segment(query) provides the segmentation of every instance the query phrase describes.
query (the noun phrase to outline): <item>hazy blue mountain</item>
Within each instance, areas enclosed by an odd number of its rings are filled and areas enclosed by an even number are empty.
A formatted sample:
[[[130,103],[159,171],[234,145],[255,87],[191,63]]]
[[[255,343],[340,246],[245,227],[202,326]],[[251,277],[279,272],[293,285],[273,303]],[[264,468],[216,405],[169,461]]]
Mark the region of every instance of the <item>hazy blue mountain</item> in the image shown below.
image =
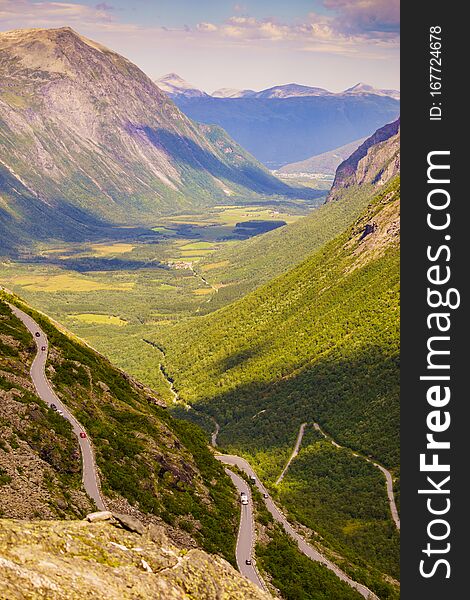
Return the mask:
[[[241,145],[268,167],[273,169],[326,152],[370,135],[378,128],[395,119],[399,112],[399,99],[373,93],[353,92],[334,94],[318,89],[314,96],[311,88],[295,92],[294,86],[280,86],[269,90],[240,96],[231,89],[231,97],[192,96],[182,95],[173,96],[175,103],[189,117],[203,123],[216,124],[223,128]]]
[[[330,151],[313,156],[305,160],[285,165],[279,169],[280,173],[290,174],[297,173],[318,173],[334,175],[339,164],[347,158],[363,143],[365,138],[361,138],[350,143]]]

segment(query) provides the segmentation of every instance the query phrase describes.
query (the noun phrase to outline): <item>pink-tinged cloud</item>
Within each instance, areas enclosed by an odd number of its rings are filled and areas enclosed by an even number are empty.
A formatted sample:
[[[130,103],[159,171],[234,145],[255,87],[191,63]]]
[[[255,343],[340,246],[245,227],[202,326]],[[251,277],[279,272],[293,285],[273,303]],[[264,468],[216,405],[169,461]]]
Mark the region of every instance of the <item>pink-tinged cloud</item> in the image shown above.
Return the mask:
[[[304,20],[291,23],[285,23],[273,18],[257,19],[253,17],[234,15],[221,24],[206,22],[198,24],[197,30],[209,37],[223,39],[229,42],[253,42],[262,41],[292,43],[299,43],[301,48],[315,49],[320,52],[323,47],[325,52],[329,52],[333,46],[338,53],[342,47],[347,54],[351,54],[353,46],[358,50],[361,45],[386,46],[396,46],[398,39],[396,33],[388,31],[373,32],[369,30],[362,30],[356,27],[347,30],[335,16],[311,13]],[[330,0],[339,2],[347,0]],[[373,0],[362,0],[365,2]]]
[[[337,28],[345,32],[353,32],[370,36],[374,35],[378,37],[382,34],[398,34],[400,27],[400,4],[399,0],[324,0],[324,6],[334,13]]]
[[[34,2],[31,0],[0,0],[0,20],[2,24],[2,29],[7,29],[12,22],[16,23],[21,20],[21,28],[35,27],[62,26],[66,24],[111,22],[110,11],[113,7],[105,2],[98,4],[94,7],[85,5],[66,2],[52,2],[48,1],[40,2]]]

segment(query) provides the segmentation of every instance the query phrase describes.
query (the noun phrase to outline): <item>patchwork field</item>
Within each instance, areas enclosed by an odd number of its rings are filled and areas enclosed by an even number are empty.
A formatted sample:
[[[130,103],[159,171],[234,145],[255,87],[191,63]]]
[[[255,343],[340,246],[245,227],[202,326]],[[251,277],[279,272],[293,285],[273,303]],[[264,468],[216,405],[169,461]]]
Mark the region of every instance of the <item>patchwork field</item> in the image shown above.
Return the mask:
[[[13,290],[107,356],[117,365],[153,387],[169,402],[174,398],[158,366],[162,359],[160,351],[149,343],[154,325],[162,326],[198,313],[207,311],[222,284],[209,282],[200,274],[198,266],[201,261],[208,263],[204,270],[210,270],[210,256],[224,248],[230,248],[244,243],[245,239],[284,223],[293,223],[301,220],[315,205],[299,202],[293,202],[288,204],[259,206],[222,206],[211,209],[205,214],[182,215],[163,218],[153,229],[156,237],[149,239],[87,244],[77,244],[41,246],[37,256],[15,261],[6,259],[0,263],[0,281],[6,287]],[[224,263],[218,260],[213,266],[220,271]],[[242,227],[249,221],[251,228]]]

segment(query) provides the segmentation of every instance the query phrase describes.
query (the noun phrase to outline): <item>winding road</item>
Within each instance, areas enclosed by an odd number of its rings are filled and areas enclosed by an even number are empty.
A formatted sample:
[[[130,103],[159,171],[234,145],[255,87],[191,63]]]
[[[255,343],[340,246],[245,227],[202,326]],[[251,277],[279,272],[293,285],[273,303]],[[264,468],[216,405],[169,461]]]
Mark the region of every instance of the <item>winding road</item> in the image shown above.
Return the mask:
[[[38,395],[48,406],[53,403],[63,414],[64,418],[70,422],[79,442],[82,459],[82,480],[86,492],[100,510],[105,510],[106,506],[100,492],[99,479],[92,446],[88,437],[79,437],[86,431],[55,393],[45,374],[45,369],[48,352],[48,339],[44,332],[33,318],[15,306],[9,304],[12,311],[24,324],[32,335],[37,347],[37,352],[30,369],[31,378]],[[300,551],[309,558],[322,564],[333,572],[340,579],[355,589],[367,600],[379,600],[377,596],[365,586],[353,580],[336,565],[320,553],[295,531],[282,512],[276,505],[250,465],[246,460],[237,455],[215,455],[219,461],[229,466],[236,466],[256,481],[255,485],[263,497],[266,507],[273,517],[297,543]],[[249,504],[241,505],[241,515],[236,547],[236,558],[239,571],[251,581],[262,589],[266,587],[256,568],[253,554],[255,537],[253,509],[250,487],[244,479],[226,467],[226,471],[239,493],[243,492],[247,494]],[[389,500],[394,520],[399,529],[400,524],[393,494],[393,484],[391,474],[384,468],[366,457],[363,457],[382,471],[386,477]],[[300,427],[293,453],[276,483],[281,481],[294,458],[298,453],[306,425],[304,422]],[[336,446],[341,447],[324,433],[316,422],[315,427],[322,435]],[[219,427],[216,422],[216,429],[212,436],[212,445],[216,446]],[[245,564],[247,559],[252,560],[251,564]]]
[[[233,455],[216,455],[216,458],[226,465],[232,466],[236,466],[243,471],[250,477],[254,477],[256,481],[256,487],[263,496],[266,507],[276,521],[282,525],[287,534],[293,538],[297,543],[300,551],[305,555],[311,559],[322,564],[327,568],[334,572],[337,577],[355,589],[367,600],[379,600],[377,596],[367,587],[353,580],[335,564],[325,557],[312,546],[300,535],[294,529],[269,495],[267,490],[260,481],[250,464],[243,458]],[[243,535],[243,547],[240,547],[240,553],[248,551],[248,549],[253,547],[254,539],[254,534],[251,524],[248,528],[247,520],[240,524],[240,532],[243,524],[244,532],[239,534],[239,539]],[[239,477],[236,480],[233,472],[231,478],[240,493],[245,490],[238,480],[248,487],[245,481]],[[237,541],[237,563],[240,544]],[[249,538],[251,530],[251,540]]]
[[[266,587],[256,568],[254,558],[254,552],[255,530],[254,523],[253,506],[250,487],[244,479],[226,467],[225,471],[240,494],[243,492],[248,496],[248,504],[244,505],[240,502],[241,508],[241,514],[236,546],[236,557],[238,569],[242,575],[243,575],[260,588],[266,591]],[[251,564],[245,564],[247,559],[252,560]]]
[[[88,495],[95,503],[99,510],[105,510],[106,507],[100,492],[99,481],[93,450],[89,438],[80,438],[80,434],[86,431],[55,393],[45,374],[45,369],[48,352],[48,340],[46,335],[33,318],[15,306],[9,304],[12,311],[24,324],[32,335],[37,347],[37,353],[33,361],[30,371],[31,378],[39,397],[49,406],[53,403],[57,408],[63,412],[63,417],[70,422],[79,442],[82,459],[82,479],[85,490]],[[40,333],[38,338],[35,333]],[[41,350],[42,346],[46,350]]]
[[[395,500],[393,488],[393,479],[391,473],[380,464],[361,454],[353,452],[354,456],[362,458],[376,467],[385,475],[387,495],[392,518],[398,530],[400,530],[400,520]],[[344,448],[324,432],[318,423],[314,423],[314,428],[318,431],[333,445],[338,448]]]
[[[286,465],[278,478],[275,483],[277,486],[281,482],[288,470],[293,459],[298,455],[300,447],[304,433],[307,423],[302,423],[299,429],[299,431],[293,451]]]

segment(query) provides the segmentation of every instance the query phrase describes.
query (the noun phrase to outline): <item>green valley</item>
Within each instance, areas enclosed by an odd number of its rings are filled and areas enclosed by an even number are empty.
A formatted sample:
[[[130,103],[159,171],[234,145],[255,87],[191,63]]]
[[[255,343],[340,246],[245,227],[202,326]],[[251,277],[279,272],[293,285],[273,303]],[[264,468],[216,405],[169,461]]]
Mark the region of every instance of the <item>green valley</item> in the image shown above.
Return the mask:
[[[230,452],[246,456],[266,480],[274,482],[287,459],[302,421],[319,422],[341,445],[371,456],[398,475],[399,378],[398,373],[399,341],[399,179],[395,177],[379,191],[353,225],[298,266],[237,301],[213,313],[163,328],[158,326],[155,336],[166,350],[166,367],[174,379],[181,398],[214,417],[221,425],[220,444]],[[292,516],[321,535],[325,543],[352,563],[354,572],[362,574],[363,581],[386,597],[395,597],[394,587],[387,578],[398,576],[399,539],[388,511],[384,479],[376,469],[345,451],[338,451],[316,441],[301,452],[277,492]],[[316,510],[315,493],[322,496],[321,511]],[[359,504],[342,500],[343,488],[346,499],[353,496]],[[330,536],[329,532],[335,528],[341,535]]]
[[[284,600],[399,600],[400,521],[398,516],[400,480],[399,414],[400,218],[400,119],[379,128],[338,165],[333,183],[326,177],[276,176],[215,125],[196,123],[177,107],[191,104],[179,98],[178,105],[130,60],[66,27],[55,29],[21,29],[0,33],[0,135],[0,517],[5,519],[4,553],[9,555],[19,538],[17,520],[26,520],[43,558],[31,558],[28,581],[46,573],[67,537],[64,553],[78,551],[83,583],[90,564],[97,581],[107,581],[108,567],[125,568],[139,590],[145,590],[145,576],[157,588],[163,580],[172,582],[175,598],[203,597],[209,585],[213,597],[278,598]],[[310,106],[367,107],[390,107],[383,114],[396,114],[397,99],[355,87],[340,94],[293,84],[272,89],[271,107]],[[218,100],[178,79],[195,104],[230,107],[231,97]],[[335,165],[349,153],[343,147],[316,158]],[[362,121],[360,114],[344,115],[329,125]],[[124,589],[114,570],[110,585]],[[327,135],[328,122],[322,122],[316,135]],[[217,584],[217,572],[225,574],[227,586]],[[250,106],[249,98],[232,106]],[[83,545],[95,548],[83,557]],[[156,561],[150,565],[138,552]]]
[[[45,474],[38,482],[37,516],[47,517],[69,514],[80,517],[91,507],[80,488],[80,455],[69,424],[35,397],[22,365],[24,357],[27,365],[33,352],[33,339],[4,302],[13,302],[31,314],[46,332],[53,348],[47,370],[56,391],[85,427],[93,441],[104,494],[111,509],[139,516],[145,522],[165,523],[176,541],[194,547],[196,543],[208,551],[218,553],[233,563],[237,524],[236,502],[229,481],[220,465],[213,457],[200,430],[189,423],[173,419],[154,392],[115,368],[107,360],[85,345],[60,332],[49,319],[26,306],[16,297],[0,292],[2,351],[2,425],[12,433],[4,438],[0,450],[0,466],[8,459],[8,476],[21,482],[24,466],[21,457],[27,450]],[[18,499],[27,481],[8,491],[10,511],[4,512],[3,516],[27,516],[28,502],[18,507]],[[18,423],[16,412],[26,415],[24,423]]]

